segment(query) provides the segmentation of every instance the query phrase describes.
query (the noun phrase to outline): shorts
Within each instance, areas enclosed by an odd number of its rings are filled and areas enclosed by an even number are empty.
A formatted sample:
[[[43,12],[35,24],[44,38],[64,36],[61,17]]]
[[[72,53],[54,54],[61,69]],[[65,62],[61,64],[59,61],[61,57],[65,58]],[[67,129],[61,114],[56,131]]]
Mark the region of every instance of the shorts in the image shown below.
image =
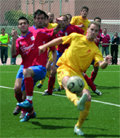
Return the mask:
[[[16,79],[24,77],[23,76],[23,71],[24,65],[21,65],[17,73],[16,78]]]
[[[32,66],[28,67],[31,68],[33,70],[34,74],[33,80],[34,82],[34,87],[35,85],[38,80],[41,80],[45,78],[46,74],[46,68],[41,65],[37,65],[39,66]],[[24,91],[25,89],[24,78],[24,74],[22,77],[22,82],[21,91]]]
[[[58,60],[62,55],[64,53],[57,51],[57,52],[57,57],[56,64]],[[58,68],[57,64],[56,67]]]
[[[57,72],[57,77],[59,85],[62,86],[62,81],[65,76],[71,76],[69,77],[74,76],[80,76],[83,80],[85,85],[84,86],[85,89],[89,89],[88,85],[83,75],[82,76],[82,72],[79,72],[79,73],[75,71],[69,67],[64,65],[60,65],[62,66],[58,67]]]

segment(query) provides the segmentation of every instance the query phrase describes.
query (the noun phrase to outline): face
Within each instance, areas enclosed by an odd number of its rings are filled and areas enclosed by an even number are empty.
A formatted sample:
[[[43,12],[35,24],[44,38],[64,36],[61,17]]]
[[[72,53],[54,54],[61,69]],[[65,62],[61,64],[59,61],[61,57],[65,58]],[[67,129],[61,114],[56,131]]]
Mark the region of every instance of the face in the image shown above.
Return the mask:
[[[43,28],[45,23],[45,18],[44,14],[39,14],[41,15],[36,15],[36,18],[35,16],[34,21],[36,28]]]
[[[46,18],[45,21],[45,25],[43,26],[47,27],[49,22],[49,19]]]
[[[1,29],[1,34],[4,34],[5,33],[5,29]]]
[[[49,22],[52,23],[54,19],[54,14],[49,13],[48,15],[49,17]]]
[[[18,21],[18,28],[20,29],[21,33],[26,34],[28,31],[29,25],[26,20],[22,20],[22,19]]]
[[[95,22],[99,22],[101,25],[101,20],[99,19],[95,19]]]
[[[88,14],[88,11],[85,9],[84,8],[81,12],[81,16],[84,18],[86,18]]]
[[[95,24],[91,24],[87,31],[87,39],[91,41],[95,41],[94,40],[97,36],[99,32],[99,27],[96,25]]]

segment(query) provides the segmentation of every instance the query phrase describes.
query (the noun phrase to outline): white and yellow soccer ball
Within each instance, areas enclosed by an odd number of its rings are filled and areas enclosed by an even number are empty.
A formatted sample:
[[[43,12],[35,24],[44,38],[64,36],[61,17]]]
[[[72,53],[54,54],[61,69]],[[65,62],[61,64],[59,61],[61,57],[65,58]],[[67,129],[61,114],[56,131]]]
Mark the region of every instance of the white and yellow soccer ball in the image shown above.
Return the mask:
[[[77,94],[81,93],[84,87],[84,82],[82,78],[78,76],[72,76],[72,78],[71,76],[67,82],[67,89],[72,92]]]

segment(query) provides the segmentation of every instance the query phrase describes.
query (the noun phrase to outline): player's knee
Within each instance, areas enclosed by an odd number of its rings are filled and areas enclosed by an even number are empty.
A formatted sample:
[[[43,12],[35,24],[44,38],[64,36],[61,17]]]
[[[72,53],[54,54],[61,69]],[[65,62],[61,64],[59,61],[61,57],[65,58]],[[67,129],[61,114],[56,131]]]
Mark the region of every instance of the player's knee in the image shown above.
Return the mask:
[[[30,69],[24,69],[23,72],[23,74],[25,78],[28,77],[32,77],[32,70]]]

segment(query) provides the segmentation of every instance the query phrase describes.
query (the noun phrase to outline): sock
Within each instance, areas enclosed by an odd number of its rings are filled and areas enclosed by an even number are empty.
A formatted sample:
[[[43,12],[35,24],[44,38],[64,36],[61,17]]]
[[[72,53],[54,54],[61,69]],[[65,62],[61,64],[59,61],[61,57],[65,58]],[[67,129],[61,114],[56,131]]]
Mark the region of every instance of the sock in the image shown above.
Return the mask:
[[[49,77],[48,84],[48,93],[51,94],[52,94],[53,90],[53,87],[55,83],[55,77]]]
[[[19,92],[15,92],[15,97],[18,102],[22,102],[23,101],[22,98],[22,92],[21,91]]]
[[[91,79],[93,81],[94,81],[97,75],[97,73],[96,73],[93,71],[92,71],[90,80]]]
[[[26,96],[33,96],[33,92],[34,82],[32,77],[28,77],[24,79],[25,87]]]
[[[67,89],[66,90],[66,95],[69,100],[74,103],[75,106],[77,106],[77,103],[79,99],[76,94],[71,92]]]
[[[80,127],[81,129],[82,125],[87,117],[88,116],[91,103],[92,102],[88,101],[85,103],[85,109],[82,111],[80,111],[80,115],[78,119],[78,121],[76,125],[79,129]]]
[[[96,89],[96,87],[91,79],[85,74],[84,77],[87,83],[94,92]]]

